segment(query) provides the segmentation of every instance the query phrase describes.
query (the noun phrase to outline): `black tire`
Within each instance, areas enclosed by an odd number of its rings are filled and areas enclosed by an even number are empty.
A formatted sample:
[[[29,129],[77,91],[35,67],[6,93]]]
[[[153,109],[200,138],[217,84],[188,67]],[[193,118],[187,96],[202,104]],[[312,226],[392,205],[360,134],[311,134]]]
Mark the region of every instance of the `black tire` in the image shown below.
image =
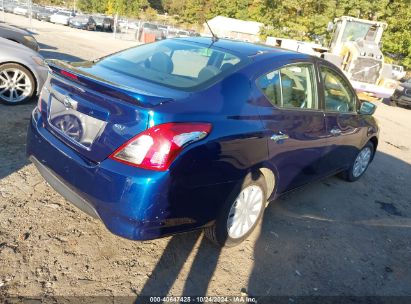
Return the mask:
[[[237,186],[224,204],[213,226],[204,228],[205,236],[214,243],[222,247],[232,247],[237,245],[244,241],[254,230],[260,222],[266,206],[267,198],[266,182],[262,174],[254,173],[256,174],[248,174],[242,183]],[[237,198],[242,191],[242,190],[250,186],[257,186],[261,189],[263,197],[263,203],[256,220],[247,233],[238,238],[231,238],[228,232],[228,221],[231,208],[236,202]]]
[[[397,107],[398,105],[396,101],[392,99],[391,100],[390,105],[393,107]]]
[[[375,150],[375,148],[372,142],[368,142],[357,154],[355,158],[353,159],[352,163],[349,168],[345,171],[343,171],[340,175],[342,178],[349,182],[354,182],[361,178],[368,168],[368,167],[374,156]],[[354,166],[357,158],[360,152],[368,148],[369,148],[371,152],[370,158],[368,163],[364,170],[360,175],[356,176],[354,176]]]
[[[31,89],[28,94],[25,98],[19,101],[11,102],[9,100],[5,99],[0,96],[0,101],[5,104],[10,105],[16,105],[25,103],[31,100],[36,91],[36,82],[34,77],[30,71],[24,67],[18,64],[11,63],[8,63],[0,65],[0,73],[5,70],[8,69],[15,69],[19,70],[25,74],[30,82],[31,82]],[[1,84],[1,79],[0,82]]]

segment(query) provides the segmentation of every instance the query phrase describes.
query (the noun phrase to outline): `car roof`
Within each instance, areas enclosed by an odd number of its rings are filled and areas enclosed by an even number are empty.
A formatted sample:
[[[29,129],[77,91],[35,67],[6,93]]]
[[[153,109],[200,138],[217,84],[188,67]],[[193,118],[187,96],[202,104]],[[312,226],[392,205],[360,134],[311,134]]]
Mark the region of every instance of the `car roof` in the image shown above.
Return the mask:
[[[261,44],[247,42],[235,40],[225,39],[219,39],[213,43],[213,46],[218,48],[227,50],[227,51],[240,54],[244,56],[251,57],[269,53],[273,55],[282,55],[286,54],[301,55],[301,58],[305,58],[309,56],[308,55],[296,52],[289,50],[283,49]],[[183,38],[172,38],[174,39],[183,40],[189,42],[196,43],[209,46],[212,42],[212,37],[185,37]]]

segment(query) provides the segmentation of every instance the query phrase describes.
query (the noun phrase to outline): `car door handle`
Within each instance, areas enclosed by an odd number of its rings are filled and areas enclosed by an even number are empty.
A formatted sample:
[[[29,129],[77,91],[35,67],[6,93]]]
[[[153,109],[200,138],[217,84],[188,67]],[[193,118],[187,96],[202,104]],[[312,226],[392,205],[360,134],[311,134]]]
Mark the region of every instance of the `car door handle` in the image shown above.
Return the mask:
[[[271,140],[276,141],[274,142],[279,142],[283,140],[289,139],[289,136],[288,135],[281,132],[277,133],[279,134],[274,134],[271,136]]]
[[[330,130],[330,133],[334,136],[336,136],[341,135],[342,131],[341,130],[337,128],[334,128]]]

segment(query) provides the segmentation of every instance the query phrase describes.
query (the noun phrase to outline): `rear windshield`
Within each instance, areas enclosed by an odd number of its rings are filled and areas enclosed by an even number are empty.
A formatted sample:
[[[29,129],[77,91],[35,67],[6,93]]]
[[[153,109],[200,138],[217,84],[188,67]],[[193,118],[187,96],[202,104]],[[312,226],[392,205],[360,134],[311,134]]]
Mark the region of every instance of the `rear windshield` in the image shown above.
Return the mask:
[[[118,53],[102,59],[96,64],[114,71],[174,88],[186,90],[194,90],[208,85],[230,73],[246,60],[233,54],[206,46],[179,40],[164,40],[156,43],[147,44]]]

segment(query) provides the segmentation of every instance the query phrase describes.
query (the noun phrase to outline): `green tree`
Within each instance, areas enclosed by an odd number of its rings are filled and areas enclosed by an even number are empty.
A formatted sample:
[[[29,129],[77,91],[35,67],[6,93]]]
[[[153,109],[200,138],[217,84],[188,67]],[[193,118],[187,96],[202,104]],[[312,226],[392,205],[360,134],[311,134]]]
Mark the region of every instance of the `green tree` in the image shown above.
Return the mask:
[[[405,0],[399,1],[387,1],[383,10],[380,11],[382,20],[384,20],[388,23],[388,27],[383,36],[383,50],[385,54],[396,62],[404,65],[411,70],[411,13],[409,1]]]
[[[246,20],[253,20],[266,24],[261,35],[312,41],[317,37],[330,37],[326,30],[327,24],[335,18],[345,15],[366,19],[384,21],[389,25],[383,37],[383,52],[390,59],[411,69],[411,17],[410,0],[77,0],[77,5],[80,10],[91,12],[106,12],[110,14],[117,13],[126,16],[138,16],[143,14],[151,20],[157,18],[156,11],[164,12],[173,17],[168,20],[192,27],[202,25],[205,20],[219,15]],[[64,3],[72,7],[71,1],[55,0],[36,0],[44,4],[60,4]]]

